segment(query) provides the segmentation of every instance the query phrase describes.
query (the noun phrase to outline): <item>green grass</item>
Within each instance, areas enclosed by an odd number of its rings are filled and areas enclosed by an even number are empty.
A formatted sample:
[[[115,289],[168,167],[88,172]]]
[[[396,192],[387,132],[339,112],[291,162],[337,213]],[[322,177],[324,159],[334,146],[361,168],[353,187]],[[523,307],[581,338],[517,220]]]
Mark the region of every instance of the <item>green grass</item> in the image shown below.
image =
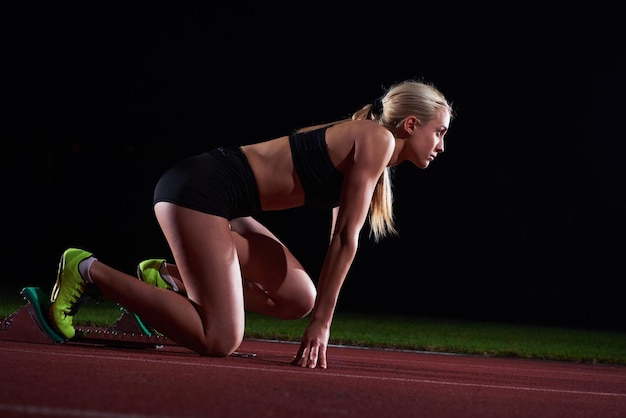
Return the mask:
[[[380,348],[463,354],[496,357],[509,357],[620,365],[626,365],[626,332],[621,332],[488,322],[442,319],[396,315],[380,315],[353,313],[337,311],[333,324],[330,344]],[[292,321],[283,321],[257,314],[247,313],[246,338],[288,341],[299,341],[308,322],[308,318]],[[86,304],[77,314],[75,320],[79,324],[105,327],[115,322],[121,314],[119,307],[111,302]],[[0,294],[0,318],[5,318],[24,304],[17,293],[8,295]]]
[[[497,357],[510,357],[592,363],[626,365],[626,333],[500,323],[453,320],[392,315],[378,315],[338,312],[333,322],[331,340],[332,344],[421,351],[453,353]],[[246,335],[255,338],[268,338],[298,342],[308,322],[308,318],[296,321],[281,321],[255,314],[247,314]]]

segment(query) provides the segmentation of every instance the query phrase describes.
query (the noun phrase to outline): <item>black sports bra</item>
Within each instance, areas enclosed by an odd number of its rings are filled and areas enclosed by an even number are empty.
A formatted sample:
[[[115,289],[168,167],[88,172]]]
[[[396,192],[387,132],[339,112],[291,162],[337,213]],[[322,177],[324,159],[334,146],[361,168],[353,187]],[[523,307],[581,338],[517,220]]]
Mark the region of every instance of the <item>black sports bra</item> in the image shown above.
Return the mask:
[[[328,209],[338,206],[344,175],[332,163],[329,156],[325,139],[326,127],[311,131],[292,134],[289,139],[294,167],[297,173],[305,193],[305,206]]]

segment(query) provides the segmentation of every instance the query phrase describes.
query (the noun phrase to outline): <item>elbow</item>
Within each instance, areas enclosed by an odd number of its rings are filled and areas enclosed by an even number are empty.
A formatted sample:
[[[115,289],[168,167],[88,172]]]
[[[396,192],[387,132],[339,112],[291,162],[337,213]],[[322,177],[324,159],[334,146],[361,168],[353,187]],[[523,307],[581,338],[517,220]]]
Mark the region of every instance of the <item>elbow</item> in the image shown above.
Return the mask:
[[[358,230],[357,232],[351,232],[345,229],[341,231],[338,231],[334,236],[339,240],[339,244],[341,248],[346,250],[355,255],[358,248],[359,236]]]

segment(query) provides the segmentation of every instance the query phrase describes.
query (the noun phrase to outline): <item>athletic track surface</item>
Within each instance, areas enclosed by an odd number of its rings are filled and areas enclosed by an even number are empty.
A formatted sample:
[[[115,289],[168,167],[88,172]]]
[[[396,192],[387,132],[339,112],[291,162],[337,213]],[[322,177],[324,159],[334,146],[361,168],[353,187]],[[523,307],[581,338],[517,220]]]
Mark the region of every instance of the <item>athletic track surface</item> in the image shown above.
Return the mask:
[[[245,339],[238,353],[255,355],[223,358],[205,358],[175,345],[139,349],[70,343],[40,344],[0,340],[1,371],[0,396],[0,417],[74,417],[97,418],[154,417],[360,417],[432,417],[533,417],[626,417],[626,367],[517,359],[509,359],[353,348],[332,346],[328,348],[329,369],[304,369],[288,364],[298,348],[296,344]]]

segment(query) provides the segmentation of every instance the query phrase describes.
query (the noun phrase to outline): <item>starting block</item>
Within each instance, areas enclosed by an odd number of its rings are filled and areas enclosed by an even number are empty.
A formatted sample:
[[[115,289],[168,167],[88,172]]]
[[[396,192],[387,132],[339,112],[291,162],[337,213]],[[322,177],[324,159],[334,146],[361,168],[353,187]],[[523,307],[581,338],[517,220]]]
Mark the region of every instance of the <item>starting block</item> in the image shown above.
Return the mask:
[[[120,317],[108,328],[75,325],[76,336],[69,340],[60,335],[51,325],[48,313],[51,303],[48,297],[37,287],[24,287],[20,293],[22,297],[26,300],[26,304],[0,322],[0,340],[42,344],[84,344],[125,347],[132,348],[160,348],[167,345],[174,346],[178,345],[163,335],[153,332],[150,327],[146,326],[138,316],[123,309]],[[231,356],[240,357],[256,357],[255,353],[247,353],[235,352]]]
[[[157,348],[167,345],[176,345],[166,337],[152,332],[141,320],[138,316],[122,309],[122,315],[110,326],[106,328],[82,326],[76,325],[76,336],[69,341],[60,335],[50,324],[48,314],[51,303],[39,287],[24,287],[20,293],[22,297],[26,300],[26,304],[0,322],[0,340],[5,340],[21,342],[50,344],[61,343],[75,343],[124,346],[142,348]]]

